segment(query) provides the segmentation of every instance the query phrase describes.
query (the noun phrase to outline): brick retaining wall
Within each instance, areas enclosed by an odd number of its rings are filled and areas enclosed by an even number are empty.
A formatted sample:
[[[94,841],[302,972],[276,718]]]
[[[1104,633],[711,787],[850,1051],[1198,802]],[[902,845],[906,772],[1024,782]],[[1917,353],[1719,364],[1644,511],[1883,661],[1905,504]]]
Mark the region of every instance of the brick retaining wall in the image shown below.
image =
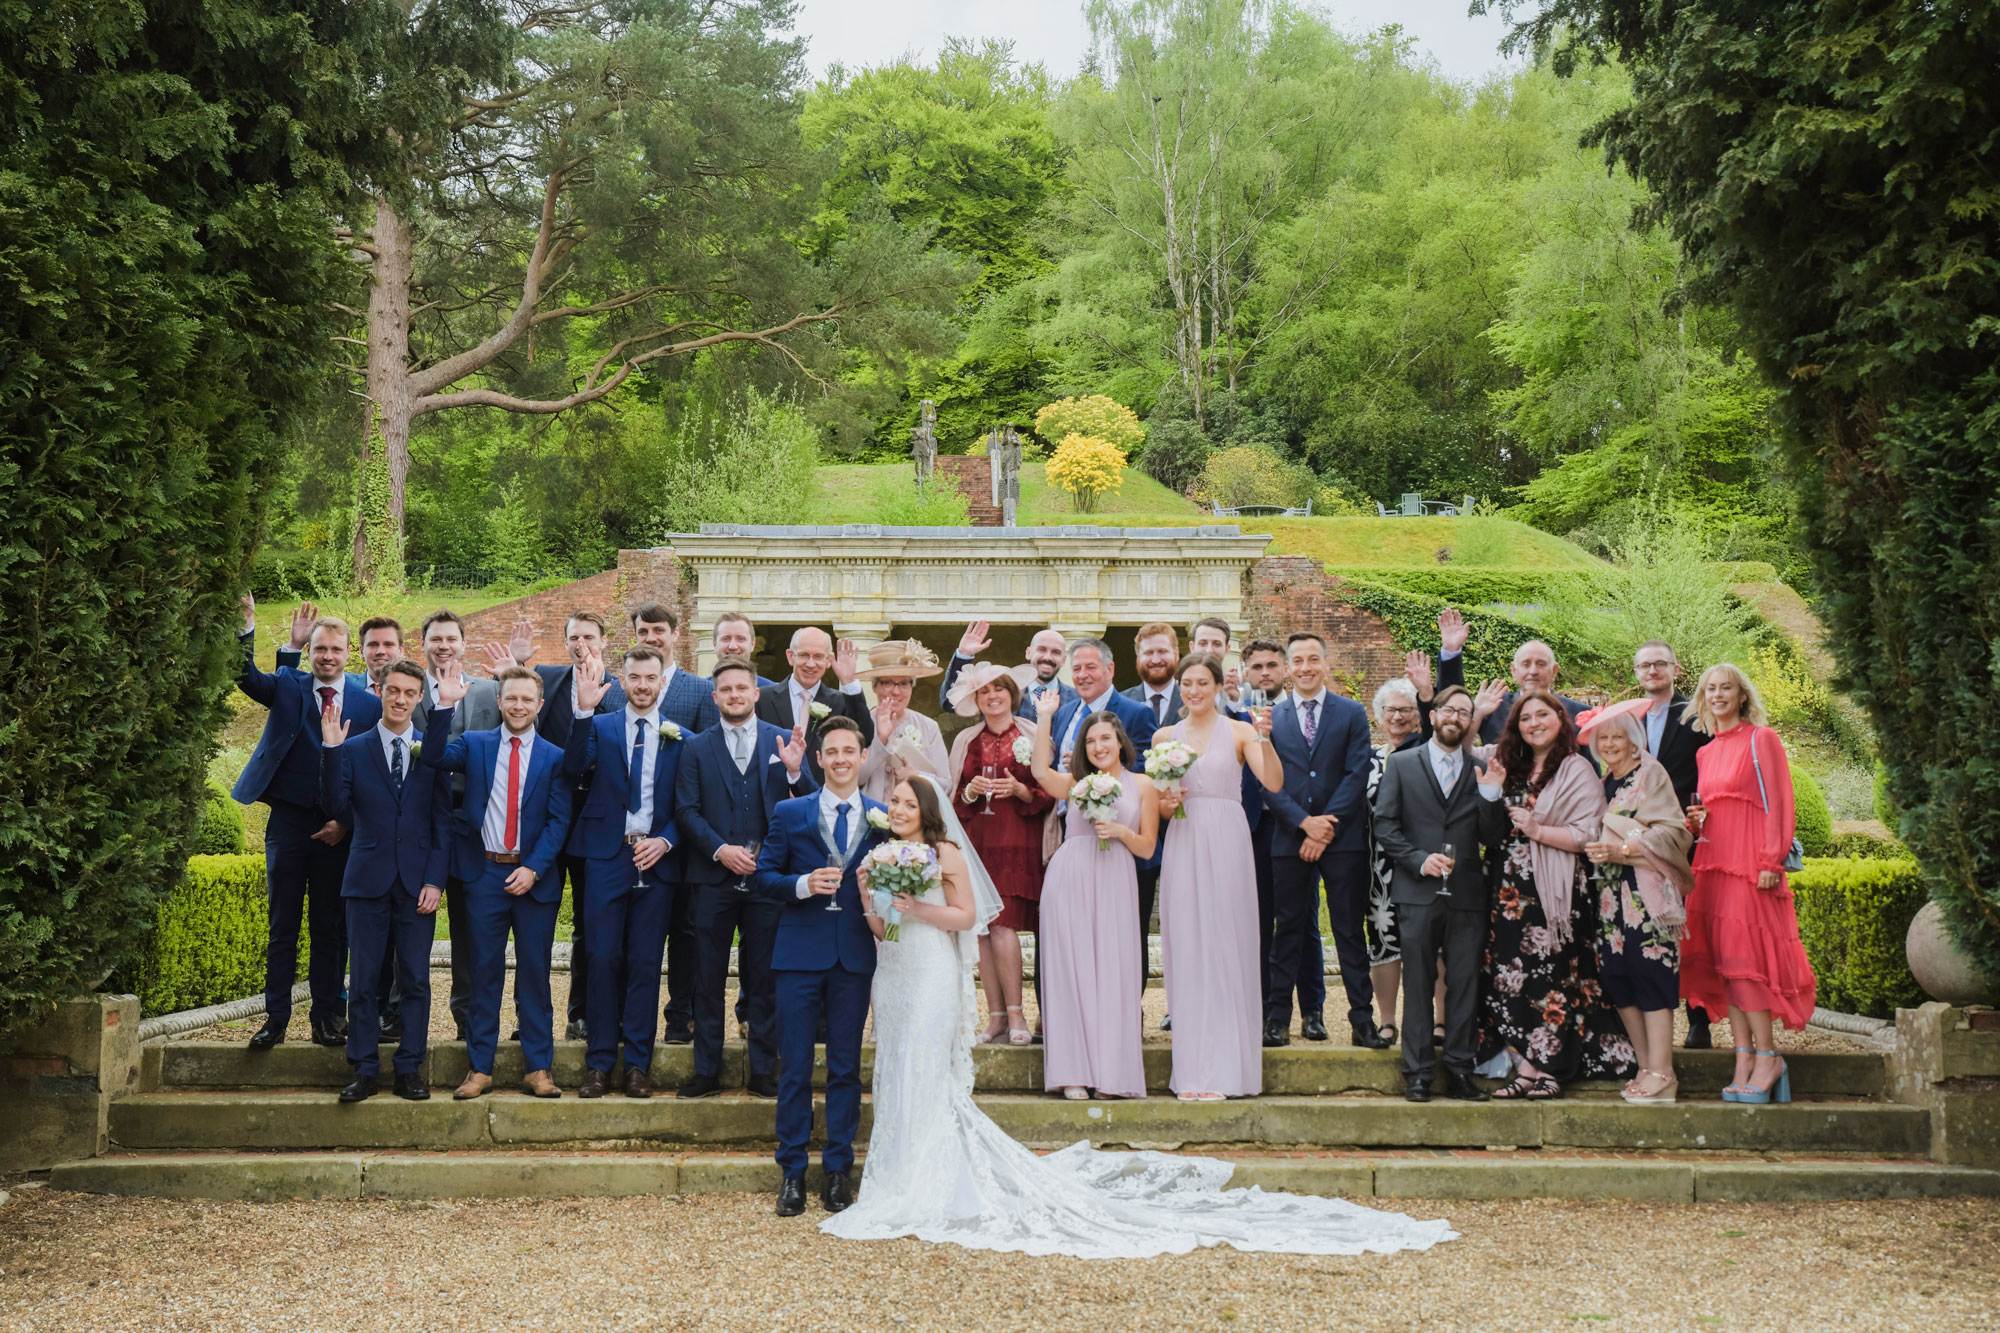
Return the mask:
[[[1386,624],[1378,616],[1341,598],[1337,591],[1343,580],[1327,572],[1320,560],[1307,556],[1267,556],[1254,563],[1246,573],[1245,611],[1253,637],[1272,638],[1282,643],[1287,634],[1302,631],[1318,632],[1327,642],[1330,665],[1338,672],[1363,672],[1363,682],[1357,698],[1366,705],[1383,682],[1403,673],[1403,652],[1397,646]],[[1337,680],[1336,685],[1344,690],[1346,682]]]
[[[620,550],[617,568],[553,589],[506,602],[465,617],[469,643],[506,642],[516,621],[524,618],[534,624],[538,652],[536,664],[551,665],[566,663],[565,630],[567,618],[576,610],[592,610],[605,618],[609,651],[619,653],[631,643],[629,610],[646,602],[661,601],[675,608],[685,627],[693,612],[693,589],[682,582],[681,569],[670,547],[656,550]],[[678,665],[692,671],[697,663],[694,646],[683,633],[676,654]]]

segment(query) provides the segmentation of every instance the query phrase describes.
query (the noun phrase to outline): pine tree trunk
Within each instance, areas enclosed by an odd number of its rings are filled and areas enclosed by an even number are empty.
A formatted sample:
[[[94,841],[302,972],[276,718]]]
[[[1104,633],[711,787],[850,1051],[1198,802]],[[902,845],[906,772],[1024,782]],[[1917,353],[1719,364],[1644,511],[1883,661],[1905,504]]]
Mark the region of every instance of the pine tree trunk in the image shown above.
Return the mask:
[[[374,433],[379,430],[390,473],[389,528],[399,549],[403,540],[406,480],[409,468],[409,436],[414,398],[409,376],[410,296],[413,268],[411,228],[384,196],[377,196],[372,238],[374,250],[367,316],[367,393],[372,407],[362,446],[362,475],[365,480]],[[367,528],[358,505],[353,558],[355,579],[363,589],[374,585],[381,554],[371,550]]]

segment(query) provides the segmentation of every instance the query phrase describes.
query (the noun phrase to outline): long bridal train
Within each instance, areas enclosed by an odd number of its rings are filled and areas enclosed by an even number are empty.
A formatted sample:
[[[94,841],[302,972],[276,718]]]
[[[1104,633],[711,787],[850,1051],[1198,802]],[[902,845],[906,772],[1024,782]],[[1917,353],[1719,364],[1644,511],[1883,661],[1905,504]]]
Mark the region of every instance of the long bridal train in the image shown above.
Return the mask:
[[[950,811],[949,793],[938,792],[951,840],[966,854],[977,929],[950,933],[906,918],[898,940],[881,943],[873,993],[876,1030],[872,1131],[860,1195],[854,1206],[821,1222],[823,1232],[846,1239],[867,1240],[909,1236],[971,1248],[1098,1259],[1140,1258],[1226,1244],[1245,1251],[1346,1255],[1426,1248],[1457,1236],[1444,1220],[1422,1221],[1330,1198],[1224,1189],[1234,1167],[1218,1159],[1151,1152],[1096,1151],[1083,1142],[1043,1158],[1016,1142],[977,1109],[971,1048],[977,1022],[973,975],[977,935],[999,910],[999,897]],[[931,888],[924,901],[944,902],[944,889]]]

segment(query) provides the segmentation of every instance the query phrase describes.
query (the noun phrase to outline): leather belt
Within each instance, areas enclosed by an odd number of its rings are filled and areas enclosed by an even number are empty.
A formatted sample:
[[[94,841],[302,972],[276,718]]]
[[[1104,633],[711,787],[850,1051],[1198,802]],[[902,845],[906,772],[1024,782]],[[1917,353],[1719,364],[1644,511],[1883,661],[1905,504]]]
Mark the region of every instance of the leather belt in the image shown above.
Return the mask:
[[[487,851],[484,856],[491,862],[506,865],[515,865],[522,862],[522,854]]]
[[[624,837],[625,844],[629,846],[634,846],[641,841],[645,840],[651,836],[647,834],[637,834],[627,833]]]

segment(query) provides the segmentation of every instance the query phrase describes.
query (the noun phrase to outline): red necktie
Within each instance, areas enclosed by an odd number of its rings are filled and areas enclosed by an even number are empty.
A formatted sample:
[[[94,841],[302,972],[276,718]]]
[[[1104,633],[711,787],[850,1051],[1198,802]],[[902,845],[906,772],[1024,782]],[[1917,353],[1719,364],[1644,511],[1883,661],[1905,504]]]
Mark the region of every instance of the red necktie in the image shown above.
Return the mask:
[[[518,840],[519,796],[520,786],[520,738],[510,738],[511,748],[509,761],[507,799],[504,839],[507,851],[517,850]]]
[[[332,687],[320,686],[318,692],[321,698],[321,709],[322,713],[333,705],[334,691]]]

